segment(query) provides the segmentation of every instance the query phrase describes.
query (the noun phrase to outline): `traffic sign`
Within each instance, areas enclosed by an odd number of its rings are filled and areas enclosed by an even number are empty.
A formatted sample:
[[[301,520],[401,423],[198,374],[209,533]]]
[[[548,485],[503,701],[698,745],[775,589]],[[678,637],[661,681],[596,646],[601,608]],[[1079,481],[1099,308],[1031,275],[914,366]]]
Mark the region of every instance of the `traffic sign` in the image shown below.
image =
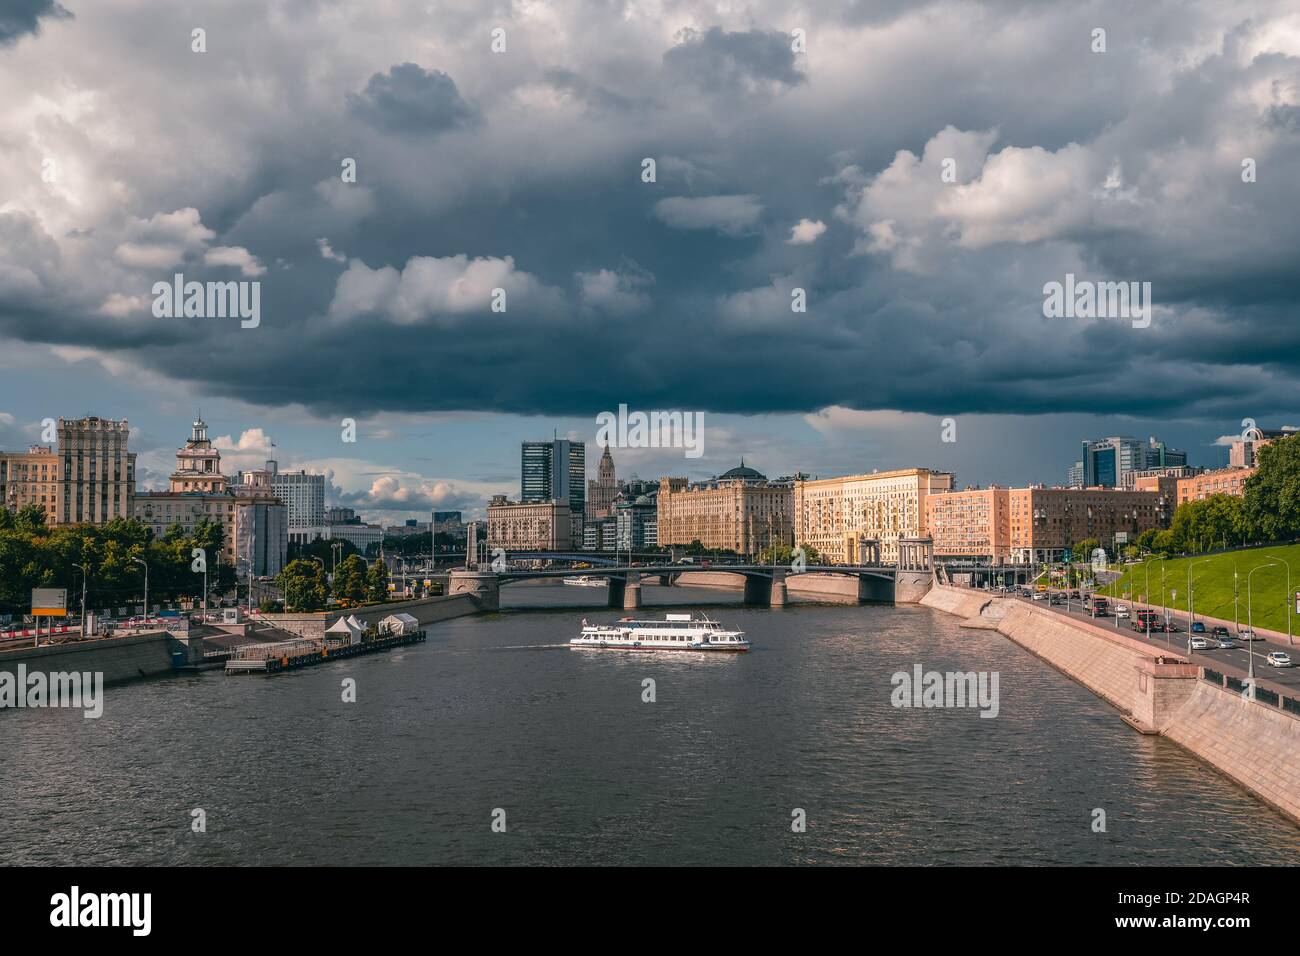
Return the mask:
[[[67,589],[41,588],[32,589],[32,615],[36,616],[67,617]]]

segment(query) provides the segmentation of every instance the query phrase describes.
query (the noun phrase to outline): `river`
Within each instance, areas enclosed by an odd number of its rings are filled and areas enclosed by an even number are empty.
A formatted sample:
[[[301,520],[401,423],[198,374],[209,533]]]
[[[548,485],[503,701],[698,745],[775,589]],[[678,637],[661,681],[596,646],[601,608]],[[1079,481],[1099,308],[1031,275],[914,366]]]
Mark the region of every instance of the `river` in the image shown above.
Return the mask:
[[[83,719],[79,712],[19,710],[0,715],[0,864],[613,864],[1284,864],[1300,859],[1300,829],[1167,740],[1133,733],[1108,704],[994,632],[961,630],[957,618],[924,608],[799,604],[776,610],[743,608],[735,591],[646,586],[646,617],[680,604],[745,629],[754,646],[748,655],[636,653],[565,648],[583,619],[614,620],[619,612],[564,605],[603,600],[604,591],[522,583],[503,589],[503,612],[434,624],[427,644],[273,676],[227,677],[217,671],[109,688],[102,719]],[[895,708],[891,674],[925,670],[998,672],[999,714],[987,720],[975,709]],[[356,681],[356,703],[342,701],[344,677]],[[1096,809],[1105,812],[1105,832],[1093,831]],[[654,702],[644,701],[646,678],[654,680]],[[191,828],[201,808],[207,832]]]

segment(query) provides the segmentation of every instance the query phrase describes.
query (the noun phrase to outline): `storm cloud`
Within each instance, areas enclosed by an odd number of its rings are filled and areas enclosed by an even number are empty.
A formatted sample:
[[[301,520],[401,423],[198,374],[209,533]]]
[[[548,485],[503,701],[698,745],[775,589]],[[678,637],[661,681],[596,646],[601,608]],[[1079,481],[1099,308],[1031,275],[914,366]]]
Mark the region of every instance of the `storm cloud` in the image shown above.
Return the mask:
[[[295,3],[276,14],[250,0],[221,5],[206,20],[209,54],[193,54],[183,13],[108,0],[0,51],[0,154],[14,181],[0,216],[0,335],[22,344],[81,348],[265,408],[299,405],[323,414],[473,410],[580,416],[626,404],[749,414],[885,409],[933,414],[1170,416],[1201,421],[1285,415],[1300,384],[1300,218],[1300,131],[1300,17],[1289,2],[1195,2],[1177,5],[964,3],[823,5],[797,23],[780,4],[679,3],[654,16],[636,6],[577,1],[497,10],[466,2],[354,10]],[[178,270],[194,280],[260,280],[262,324],[152,317],[148,290]],[[1065,278],[1152,283],[1152,325],[1043,316],[1043,287]],[[36,16],[57,6],[7,4],[0,39],[35,33]],[[506,53],[491,50],[494,27],[506,30]],[[1106,52],[1093,52],[1096,28],[1106,29]]]

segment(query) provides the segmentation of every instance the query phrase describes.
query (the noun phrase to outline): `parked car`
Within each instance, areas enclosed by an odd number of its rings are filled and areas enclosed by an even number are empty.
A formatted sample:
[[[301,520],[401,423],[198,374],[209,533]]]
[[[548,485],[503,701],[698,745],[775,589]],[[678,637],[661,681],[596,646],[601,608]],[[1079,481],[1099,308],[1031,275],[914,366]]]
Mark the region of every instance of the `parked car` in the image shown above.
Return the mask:
[[[1193,637],[1190,642],[1191,646],[1195,650],[1204,650],[1210,648],[1210,643],[1205,637]]]
[[[1266,658],[1266,662],[1269,666],[1281,668],[1293,666],[1292,660],[1286,652],[1279,651],[1269,652]]]
[[[1239,629],[1238,636],[1242,641],[1260,641],[1264,639],[1257,635],[1252,628],[1247,627]]]
[[[1204,634],[1206,630],[1204,623],[1199,621],[1195,621],[1191,625],[1190,629],[1193,634]]]

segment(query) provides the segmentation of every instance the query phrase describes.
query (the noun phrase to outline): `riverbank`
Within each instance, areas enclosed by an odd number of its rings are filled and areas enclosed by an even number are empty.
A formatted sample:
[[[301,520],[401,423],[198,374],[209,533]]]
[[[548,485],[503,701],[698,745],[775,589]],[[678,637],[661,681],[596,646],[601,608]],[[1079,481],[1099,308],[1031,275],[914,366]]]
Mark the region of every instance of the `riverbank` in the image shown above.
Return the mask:
[[[1166,737],[1300,824],[1300,719],[1277,707],[1248,699],[1205,679],[1202,668],[1129,637],[1092,624],[1067,618],[1035,605],[937,584],[920,603],[963,618],[966,624],[997,631],[1089,689],[1116,708],[1127,723],[1140,732]]]

